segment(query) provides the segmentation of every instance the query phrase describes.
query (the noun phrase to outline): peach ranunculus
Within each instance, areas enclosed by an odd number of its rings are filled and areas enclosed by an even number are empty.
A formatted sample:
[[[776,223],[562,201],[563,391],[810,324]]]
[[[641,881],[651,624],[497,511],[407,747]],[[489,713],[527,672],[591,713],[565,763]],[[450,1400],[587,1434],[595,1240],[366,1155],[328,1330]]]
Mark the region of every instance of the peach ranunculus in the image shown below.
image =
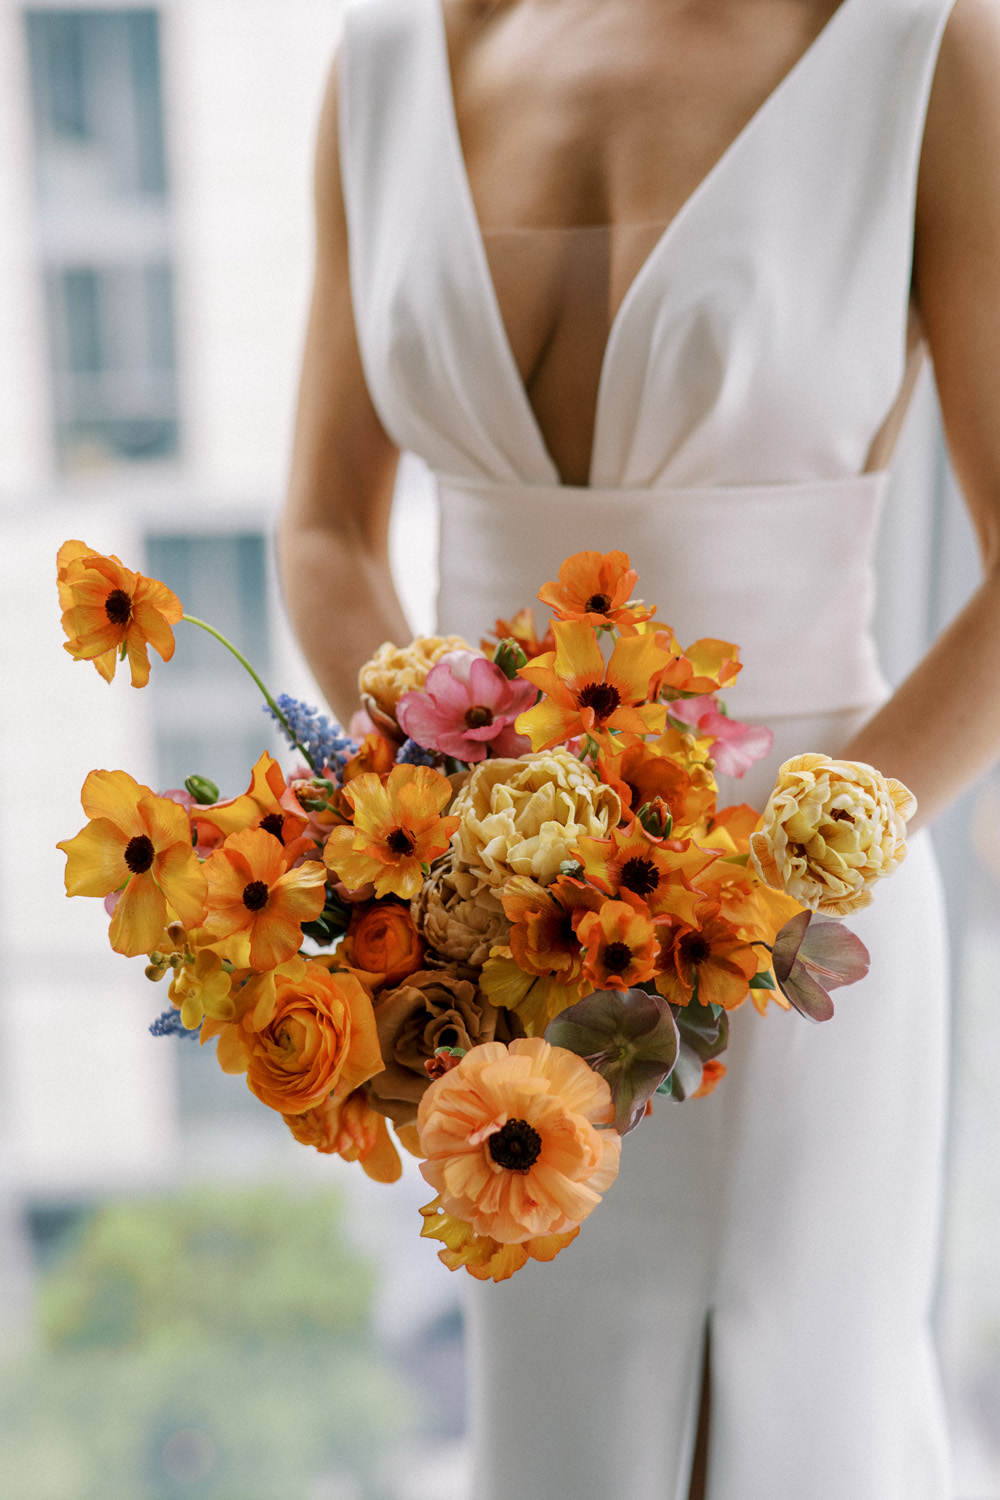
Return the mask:
[[[87,777],[80,796],[89,823],[79,834],[56,845],[67,855],[65,878],[67,894],[103,897],[121,891],[111,919],[109,937],[113,950],[128,956],[147,954],[156,949],[168,921],[168,903],[185,928],[198,926],[205,909],[206,880],[192,846],[190,821],[186,810],[171,799],[159,797],[124,771],[93,770]]]
[[[893,872],[906,856],[906,823],[916,809],[916,799],[901,782],[887,778],[867,764],[829,758],[819,754],[806,754],[783,763],[762,818],[761,828],[750,837],[752,864],[766,884],[785,891],[804,907],[833,916],[845,916],[871,903],[875,881]]]
[[[361,667],[358,680],[362,703],[376,725],[399,733],[396,723],[396,704],[403,694],[423,687],[430,670],[446,653],[470,649],[468,641],[458,636],[417,638],[402,648],[390,642],[383,643],[372,658]]]
[[[386,1183],[397,1181],[402,1176],[402,1164],[392,1140],[384,1117],[371,1108],[365,1090],[360,1087],[343,1097],[331,1096],[305,1113],[283,1115],[295,1140],[301,1144],[314,1147],[319,1153],[337,1155],[348,1161],[358,1161],[366,1174],[375,1181]]]
[[[558,748],[516,760],[500,759],[480,763],[456,798],[451,809],[461,820],[452,841],[456,856],[455,883],[463,896],[472,896],[481,886],[500,887],[514,874],[527,875],[545,885],[557,878],[562,863],[572,858],[572,850],[581,835],[604,838],[619,820],[620,804],[617,795],[566,749]]]
[[[338,953],[348,965],[376,976],[381,985],[397,984],[420,967],[424,952],[424,943],[416,929],[408,906],[395,900],[388,899],[355,909]]]
[[[164,661],[173,657],[175,647],[172,626],[183,618],[183,606],[174,593],[158,580],[149,579],[126,568],[117,557],[101,555],[79,540],[70,540],[59,549],[57,560],[57,581],[64,630],[68,638],[63,648],[77,660],[91,660],[105,681],[113,680],[120,654],[128,656],[133,687],[142,687],[148,682],[150,671],[148,648],[151,644]]]
[[[469,1224],[473,1232],[509,1245],[572,1230],[590,1214],[619,1171],[620,1135],[609,1125],[615,1116],[609,1086],[582,1059],[539,1038],[517,1039],[507,1047],[495,1042],[472,1048],[454,1069],[432,1083],[423,1096],[418,1113],[423,1175],[439,1194],[443,1211]]]
[[[261,1006],[246,1009],[238,1022],[218,1028],[218,1059],[224,1071],[232,1073],[246,1072],[249,1089],[269,1107],[286,1116],[302,1114],[321,1105],[335,1089],[347,1093],[368,1080],[382,1068],[371,998],[364,986],[349,972],[330,971],[314,961],[289,965],[291,972],[274,974],[273,1003],[269,999],[263,1014],[268,1018],[258,1027]]]

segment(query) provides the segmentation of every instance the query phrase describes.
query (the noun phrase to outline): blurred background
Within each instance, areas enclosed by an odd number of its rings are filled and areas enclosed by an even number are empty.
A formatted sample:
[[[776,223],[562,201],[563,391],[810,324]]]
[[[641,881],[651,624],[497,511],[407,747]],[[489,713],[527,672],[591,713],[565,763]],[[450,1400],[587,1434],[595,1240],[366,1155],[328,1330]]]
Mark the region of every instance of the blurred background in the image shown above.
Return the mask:
[[[147,1034],[167,997],[109,949],[96,903],[65,901],[57,842],[80,828],[79,787],[91,767],[122,767],[161,790],[196,770],[236,794],[261,748],[278,749],[249,685],[214,642],[181,626],[174,663],[138,695],[120,677],[111,688],[63,654],[53,575],[57,545],[74,536],[156,576],[241,644],[273,687],[316,703],[318,695],[290,637],[275,585],[270,533],[282,492],[311,262],[311,152],[320,99],[339,24],[338,0],[163,0],[159,6],[0,3],[0,898],[0,1495],[24,1500],[471,1500],[464,1430],[460,1286],[418,1237],[417,1207],[431,1195],[413,1170],[393,1189],[294,1144],[281,1122],[192,1043]],[[987,777],[938,828],[954,937],[956,1083],[939,1329],[960,1464],[959,1500],[1000,1500],[1000,1051],[1000,778]],[[882,650],[897,680],[976,584],[975,552],[941,445],[932,385],[924,380],[909,419],[883,535]],[[416,632],[432,625],[434,501],[417,463],[403,461],[393,536],[399,586]]]

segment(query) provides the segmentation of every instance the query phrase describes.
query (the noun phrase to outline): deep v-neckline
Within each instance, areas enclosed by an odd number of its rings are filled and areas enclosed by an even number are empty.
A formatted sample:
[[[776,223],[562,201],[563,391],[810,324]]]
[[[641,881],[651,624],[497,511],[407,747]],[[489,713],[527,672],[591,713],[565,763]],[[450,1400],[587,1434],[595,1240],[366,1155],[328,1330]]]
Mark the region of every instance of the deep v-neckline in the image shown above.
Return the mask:
[[[664,228],[631,280],[613,316],[601,360],[588,469],[588,485],[592,485],[603,427],[602,415],[617,353],[632,308],[664,259],[683,225],[694,213],[749,137],[756,133],[836,31],[843,15],[861,0],[841,0],[835,11],[708,169]],[[442,0],[429,0],[438,33],[436,51],[441,74],[440,94],[446,119],[446,133],[459,209],[459,219],[478,278],[483,308],[492,328],[494,352],[525,420],[525,441],[530,433],[539,461],[548,469],[550,483],[562,484],[559,470],[550,452],[515,357],[493,277],[472,190],[460,134]]]

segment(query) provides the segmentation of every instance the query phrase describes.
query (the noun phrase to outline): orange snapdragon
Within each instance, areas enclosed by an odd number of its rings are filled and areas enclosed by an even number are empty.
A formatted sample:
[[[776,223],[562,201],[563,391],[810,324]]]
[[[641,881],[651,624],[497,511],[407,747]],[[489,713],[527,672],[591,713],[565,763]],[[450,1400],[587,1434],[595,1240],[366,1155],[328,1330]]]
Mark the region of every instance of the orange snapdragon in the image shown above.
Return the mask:
[[[119,656],[129,658],[132,686],[141,687],[148,683],[150,668],[148,649],[151,645],[166,662],[173,656],[175,647],[172,626],[183,618],[183,606],[171,590],[157,580],[147,578],[126,568],[117,557],[101,555],[77,539],[65,542],[57,555],[57,579],[63,628],[68,638],[63,648],[77,660],[90,660],[108,683],[114,678]]]

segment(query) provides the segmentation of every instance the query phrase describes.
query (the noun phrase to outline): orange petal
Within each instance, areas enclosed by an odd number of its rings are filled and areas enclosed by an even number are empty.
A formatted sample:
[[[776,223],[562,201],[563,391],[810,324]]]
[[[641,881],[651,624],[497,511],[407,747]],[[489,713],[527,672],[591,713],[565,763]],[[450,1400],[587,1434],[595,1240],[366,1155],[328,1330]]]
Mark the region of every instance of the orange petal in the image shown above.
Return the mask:
[[[133,875],[118,901],[109,928],[109,937],[112,949],[127,956],[137,956],[152,952],[161,940],[167,920],[166,900],[156,884],[151,872],[139,875]]]
[[[138,810],[140,798],[154,796],[150,788],[138,783],[126,772],[119,770],[112,771],[96,770],[89,773],[82,788],[81,801],[87,816],[93,819],[106,818],[130,837],[144,834],[147,830]]]
[[[103,897],[119,889],[129,877],[130,872],[123,856],[129,838],[108,819],[96,819],[88,824],[77,836],[56,845],[67,857],[65,876],[66,892],[68,896]]]

